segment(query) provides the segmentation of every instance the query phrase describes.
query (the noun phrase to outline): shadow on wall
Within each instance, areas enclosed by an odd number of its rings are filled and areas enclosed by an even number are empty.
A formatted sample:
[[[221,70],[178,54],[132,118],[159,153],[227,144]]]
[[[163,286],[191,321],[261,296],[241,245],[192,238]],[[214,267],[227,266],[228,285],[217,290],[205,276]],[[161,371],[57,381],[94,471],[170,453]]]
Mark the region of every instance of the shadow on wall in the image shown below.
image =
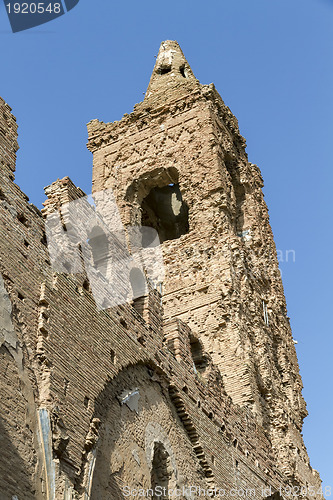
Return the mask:
[[[12,415],[6,407],[6,402],[1,406],[0,423],[0,496],[1,500],[11,500],[16,497],[19,500],[35,500],[35,489],[32,484],[28,466],[21,454],[19,449],[13,444],[12,439],[7,430],[13,426],[13,422],[17,424],[15,432],[19,441],[21,437],[21,447],[26,446],[24,438],[21,434],[19,426],[23,426],[26,424],[20,421],[21,419],[19,415]],[[7,364],[14,362],[5,346],[0,347],[0,358]],[[2,388],[0,384],[2,398],[6,401],[6,387]],[[2,376],[2,384],[6,384],[6,380],[3,376],[6,370],[1,372]],[[8,402],[12,412],[15,404]],[[4,491],[2,485],[6,484],[6,491]],[[12,418],[12,422],[8,422],[9,418]]]

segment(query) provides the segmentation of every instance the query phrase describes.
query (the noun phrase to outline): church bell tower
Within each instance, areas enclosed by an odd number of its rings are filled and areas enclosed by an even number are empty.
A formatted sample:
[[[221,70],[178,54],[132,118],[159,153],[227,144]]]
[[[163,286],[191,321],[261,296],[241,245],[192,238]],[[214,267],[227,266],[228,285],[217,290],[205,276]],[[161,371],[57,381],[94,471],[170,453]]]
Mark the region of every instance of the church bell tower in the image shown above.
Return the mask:
[[[245,139],[240,134],[237,121],[212,84],[202,86],[195,77],[177,42],[165,41],[161,45],[144,100],[119,122],[105,123],[95,120],[88,124],[89,138],[88,148],[93,154],[93,192],[113,189],[124,225],[139,225],[154,227],[159,235],[164,258],[165,274],[162,291],[165,322],[176,317],[188,324],[201,340],[204,347],[220,370],[226,392],[236,404],[251,409],[270,438],[280,466],[290,478],[302,462],[309,462],[301,434],[303,419],[308,413],[301,393],[302,384],[289,321],[274,240],[262,191],[263,182],[259,168],[248,161]],[[201,372],[204,377],[204,358]]]

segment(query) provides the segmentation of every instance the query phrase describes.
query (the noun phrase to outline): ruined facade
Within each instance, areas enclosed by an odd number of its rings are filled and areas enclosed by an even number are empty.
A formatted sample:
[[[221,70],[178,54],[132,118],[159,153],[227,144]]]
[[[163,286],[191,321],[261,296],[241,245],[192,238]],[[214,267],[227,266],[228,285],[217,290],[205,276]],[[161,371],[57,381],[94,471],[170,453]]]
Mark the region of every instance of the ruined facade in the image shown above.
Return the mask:
[[[66,177],[46,188],[47,200],[41,213],[14,182],[17,125],[8,105],[1,99],[0,130],[1,177],[0,192],[0,293],[1,308],[0,341],[1,385],[0,434],[3,452],[0,456],[1,500],[60,499],[98,500],[132,498],[138,490],[160,487],[182,491],[178,498],[200,498],[200,491],[215,490],[214,496],[235,497],[250,489],[254,498],[285,497],[291,487],[307,498],[321,498],[319,474],[311,468],[301,432],[306,410],[297,360],[289,322],[273,236],[262,191],[263,181],[258,167],[248,162],[244,139],[240,134],[237,121],[212,85],[200,85],[176,42],[163,41],[144,101],[120,121],[106,124],[95,119],[88,124],[88,148],[93,154],[93,195],[110,189],[115,197],[125,237],[133,227],[149,227],[158,232],[165,274],[162,282],[155,286],[143,264],[143,290],[122,303],[97,307],[85,265],[75,270],[69,266],[59,270],[54,267],[48,248],[45,220],[56,213],[62,232],[69,234],[68,206],[86,195]],[[85,259],[84,248],[88,248],[97,273],[103,274],[110,252],[98,232],[96,253],[89,238],[74,247],[78,261]],[[125,286],[120,279],[115,281],[114,288]],[[116,255],[123,251],[120,243],[114,251]]]

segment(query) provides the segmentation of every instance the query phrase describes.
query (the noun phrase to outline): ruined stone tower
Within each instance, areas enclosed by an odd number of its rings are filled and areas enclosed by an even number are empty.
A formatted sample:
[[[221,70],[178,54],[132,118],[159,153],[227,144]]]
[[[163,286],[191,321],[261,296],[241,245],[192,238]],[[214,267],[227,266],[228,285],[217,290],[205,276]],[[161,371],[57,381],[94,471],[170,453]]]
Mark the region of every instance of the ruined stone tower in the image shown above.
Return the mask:
[[[322,498],[319,474],[311,467],[301,433],[306,408],[301,394],[302,384],[289,323],[273,237],[262,192],[263,182],[258,167],[249,163],[237,121],[212,85],[200,85],[176,42],[168,41],[162,43],[144,101],[120,121],[106,124],[95,119],[88,124],[88,148],[93,154],[93,194],[113,190],[132,253],[131,229],[147,225],[159,233],[166,277],[155,288],[148,279],[141,296],[121,304],[98,307],[86,266],[55,268],[52,261],[52,243],[45,232],[45,219],[59,222],[56,228],[64,242],[73,231],[69,216],[71,202],[75,202],[78,226],[92,210],[83,193],[69,178],[59,179],[45,189],[48,198],[41,213],[16,186],[14,180],[17,127],[9,106],[0,100],[0,230],[0,368],[0,435],[5,452],[0,455],[0,500],[119,500],[137,495],[151,497],[156,487],[180,491],[179,499],[200,498],[210,490],[217,497],[284,498],[302,491],[303,498]],[[78,263],[87,263],[90,259],[97,275],[103,275],[103,266],[90,237],[84,237],[70,248]]]
[[[154,227],[159,233],[162,243],[167,276],[163,284],[164,319],[180,318],[197,334],[220,371],[226,391],[234,403],[250,408],[269,434],[281,465],[287,474],[291,474],[307,458],[301,435],[302,422],[307,413],[301,393],[302,385],[288,317],[275,246],[262,191],[263,183],[259,168],[248,161],[244,139],[240,134],[236,118],[224,103],[213,85],[199,85],[177,42],[167,41],[162,43],[144,101],[135,107],[134,113],[113,124],[105,124],[94,120],[89,125],[89,148],[94,154],[93,187],[95,191],[112,188],[122,209],[123,223],[130,225],[140,224]],[[198,355],[198,371],[204,375],[206,360]]]

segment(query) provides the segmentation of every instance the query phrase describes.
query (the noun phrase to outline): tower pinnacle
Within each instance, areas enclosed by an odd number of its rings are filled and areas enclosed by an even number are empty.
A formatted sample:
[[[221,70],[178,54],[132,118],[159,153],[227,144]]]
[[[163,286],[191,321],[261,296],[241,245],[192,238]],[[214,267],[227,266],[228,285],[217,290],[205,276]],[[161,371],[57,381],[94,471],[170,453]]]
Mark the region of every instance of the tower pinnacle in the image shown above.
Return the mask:
[[[145,100],[158,98],[160,100],[173,100],[185,93],[187,94],[200,87],[200,83],[195,77],[179,45],[176,41],[167,40],[161,43],[159,51],[146,94]]]

